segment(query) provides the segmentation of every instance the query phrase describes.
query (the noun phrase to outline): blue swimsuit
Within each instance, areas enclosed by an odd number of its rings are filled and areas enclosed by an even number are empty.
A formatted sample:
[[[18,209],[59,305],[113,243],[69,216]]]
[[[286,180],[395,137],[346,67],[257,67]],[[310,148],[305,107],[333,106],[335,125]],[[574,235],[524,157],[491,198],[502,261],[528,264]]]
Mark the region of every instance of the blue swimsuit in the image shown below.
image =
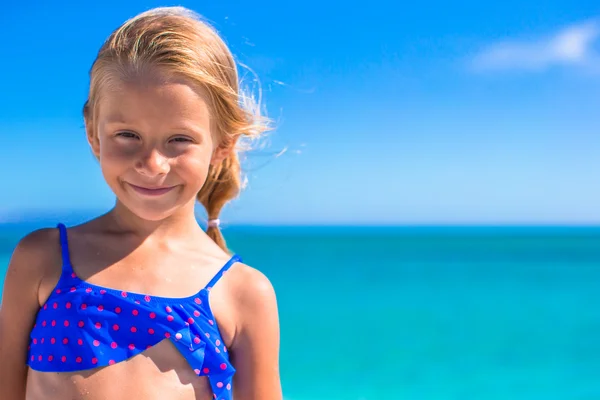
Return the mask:
[[[236,261],[241,261],[240,256],[234,255],[201,291],[187,298],[168,298],[122,291],[90,284],[77,277],[70,263],[66,226],[59,224],[63,263],[61,276],[51,295],[38,313],[35,324],[30,335],[30,343],[27,363],[33,370],[49,372],[70,372],[108,366],[125,360],[140,353],[165,339],[169,339],[186,359],[197,375],[208,376],[215,399],[232,400],[232,380],[235,370],[229,361],[228,353],[209,305],[209,295],[211,288]]]

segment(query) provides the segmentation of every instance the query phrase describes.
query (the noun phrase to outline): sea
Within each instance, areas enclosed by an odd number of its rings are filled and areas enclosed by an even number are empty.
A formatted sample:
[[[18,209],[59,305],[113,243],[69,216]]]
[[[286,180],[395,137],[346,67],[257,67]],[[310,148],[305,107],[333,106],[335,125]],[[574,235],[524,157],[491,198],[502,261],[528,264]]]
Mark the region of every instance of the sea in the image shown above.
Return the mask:
[[[272,227],[232,226],[223,228],[229,246],[249,264],[265,273],[275,288],[278,299],[281,333],[280,369],[285,400],[600,400],[600,227],[485,227],[481,226],[359,227]],[[18,240],[34,225],[13,223],[0,225],[0,280],[2,284],[11,253]]]

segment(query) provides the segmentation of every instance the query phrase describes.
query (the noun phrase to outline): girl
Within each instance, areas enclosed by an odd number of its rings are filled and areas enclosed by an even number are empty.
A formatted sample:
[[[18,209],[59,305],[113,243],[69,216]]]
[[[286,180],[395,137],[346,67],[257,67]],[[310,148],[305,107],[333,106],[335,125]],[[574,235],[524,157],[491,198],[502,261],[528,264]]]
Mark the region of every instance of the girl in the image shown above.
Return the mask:
[[[182,8],[159,8],[138,15],[115,30],[101,48],[91,70],[89,97],[84,107],[86,133],[93,154],[97,157],[105,180],[117,197],[115,207],[108,213],[79,226],[44,229],[29,234],[16,247],[7,273],[0,317],[0,387],[2,400],[45,399],[200,399],[271,400],[282,399],[279,374],[279,326],[276,299],[272,285],[262,273],[241,263],[240,257],[230,254],[220,233],[218,216],[225,203],[237,195],[240,188],[240,167],[235,148],[241,136],[256,137],[268,129],[267,120],[251,110],[239,92],[237,71],[231,53],[215,31],[191,12]],[[196,198],[206,207],[210,223],[206,233],[198,226],[193,212]]]

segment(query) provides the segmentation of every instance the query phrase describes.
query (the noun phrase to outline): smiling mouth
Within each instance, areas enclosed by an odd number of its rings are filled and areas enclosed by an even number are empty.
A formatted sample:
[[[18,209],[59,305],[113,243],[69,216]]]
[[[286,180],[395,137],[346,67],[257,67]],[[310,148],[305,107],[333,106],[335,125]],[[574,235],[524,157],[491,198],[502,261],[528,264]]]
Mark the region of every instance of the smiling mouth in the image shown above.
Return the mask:
[[[151,188],[143,187],[135,185],[128,183],[129,186],[138,193],[149,196],[159,196],[167,193],[174,189],[176,186],[167,187]]]

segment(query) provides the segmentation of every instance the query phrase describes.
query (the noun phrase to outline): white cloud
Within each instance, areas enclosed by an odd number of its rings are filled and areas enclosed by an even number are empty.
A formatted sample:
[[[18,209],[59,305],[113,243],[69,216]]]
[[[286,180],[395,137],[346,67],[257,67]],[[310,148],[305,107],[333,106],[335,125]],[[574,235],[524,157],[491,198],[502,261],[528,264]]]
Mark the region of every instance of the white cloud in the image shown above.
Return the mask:
[[[495,43],[484,49],[471,60],[471,66],[477,70],[522,70],[539,71],[555,65],[572,66],[589,66],[597,63],[600,59],[598,51],[593,47],[600,37],[600,25],[598,21],[587,21],[567,27],[551,35],[532,40],[511,40]]]

